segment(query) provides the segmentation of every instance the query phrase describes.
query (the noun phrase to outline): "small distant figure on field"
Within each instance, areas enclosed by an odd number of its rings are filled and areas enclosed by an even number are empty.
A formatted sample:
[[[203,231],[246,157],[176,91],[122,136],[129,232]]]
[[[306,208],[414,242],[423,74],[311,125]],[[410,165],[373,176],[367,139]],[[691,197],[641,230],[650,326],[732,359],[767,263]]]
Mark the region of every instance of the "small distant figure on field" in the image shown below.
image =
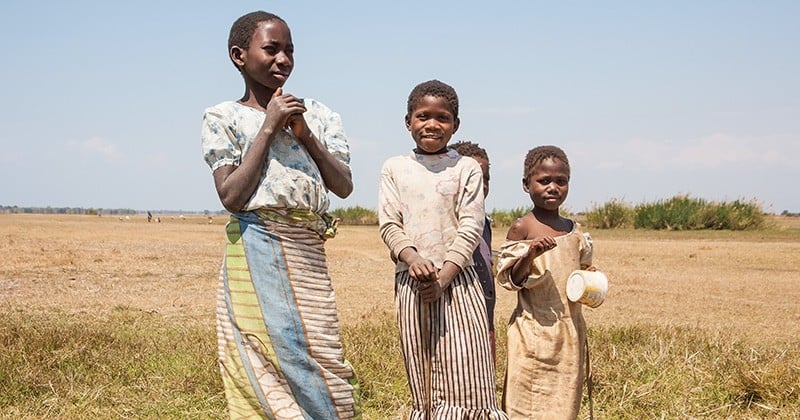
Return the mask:
[[[533,204],[533,209],[512,224],[497,259],[497,281],[504,288],[517,292],[518,303],[509,322],[507,336],[508,344],[507,371],[503,396],[503,407],[511,418],[550,418],[573,419],[577,417],[580,409],[587,359],[586,327],[580,303],[568,301],[566,294],[567,279],[573,271],[579,269],[592,270],[592,238],[582,231],[578,223],[559,215],[559,209],[566,199],[569,190],[570,168],[566,154],[560,148],[553,146],[540,146],[529,151],[525,157],[522,183]]]
[[[496,363],[496,346],[494,320],[495,296],[495,280],[493,271],[492,240],[491,219],[486,214],[483,231],[477,247],[473,253],[474,266],[484,293],[488,320],[490,342],[493,359]],[[454,142],[450,147],[456,150],[460,155],[470,157],[476,160],[480,165],[483,177],[484,199],[489,194],[490,168],[489,158],[485,149],[481,147],[476,143],[469,141]]]
[[[147,219],[148,223],[152,221],[152,215],[150,211],[147,211]]]
[[[405,124],[416,146],[410,154],[387,159],[382,166],[378,206],[380,233],[395,263],[395,304],[405,367],[413,401],[411,419],[467,418],[506,419],[499,407],[495,393],[495,370],[491,352],[484,296],[471,258],[480,238],[485,219],[482,169],[475,159],[463,157],[446,146],[460,125],[458,96],[452,87],[438,80],[431,80],[417,85],[408,96]]]
[[[328,190],[343,199],[353,191],[349,148],[340,115],[314,99],[299,97],[282,90],[294,67],[294,45],[288,24],[280,17],[262,10],[241,16],[232,24],[228,41],[228,57],[244,79],[244,95],[236,101],[226,101],[205,109],[201,134],[204,157],[212,172],[215,187],[224,208],[232,213],[226,228],[226,253],[222,266],[216,312],[220,369],[230,416],[235,418],[328,419],[352,418],[359,415],[354,370],[344,359],[335,296],[328,271],[324,242],[335,234],[335,223],[327,212],[329,205]]]

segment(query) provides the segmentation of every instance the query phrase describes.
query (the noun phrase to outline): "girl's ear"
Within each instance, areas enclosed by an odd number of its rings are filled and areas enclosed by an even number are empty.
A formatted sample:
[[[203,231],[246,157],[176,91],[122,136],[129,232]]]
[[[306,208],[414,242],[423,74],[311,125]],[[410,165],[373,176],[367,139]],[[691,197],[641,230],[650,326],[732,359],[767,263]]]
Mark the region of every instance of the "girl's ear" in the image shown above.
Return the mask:
[[[235,45],[230,48],[229,54],[231,59],[237,66],[241,68],[245,64],[244,60],[244,56],[245,52],[241,47]]]
[[[524,177],[522,180],[523,189],[526,193],[530,193],[527,183],[527,181]]]
[[[411,128],[410,119],[410,115],[408,114],[406,114],[404,118],[405,125],[408,131],[409,130],[410,132]]]
[[[453,133],[456,133],[458,129],[460,126],[460,120],[459,118],[455,118],[454,123],[453,129]]]

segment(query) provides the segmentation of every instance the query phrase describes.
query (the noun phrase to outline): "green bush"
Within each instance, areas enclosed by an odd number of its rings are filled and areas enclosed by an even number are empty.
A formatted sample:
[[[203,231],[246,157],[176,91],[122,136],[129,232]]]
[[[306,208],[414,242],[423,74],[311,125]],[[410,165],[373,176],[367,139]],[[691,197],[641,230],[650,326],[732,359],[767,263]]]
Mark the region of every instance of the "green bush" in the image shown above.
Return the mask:
[[[605,229],[622,228],[631,226],[633,224],[634,212],[631,206],[617,199],[613,199],[601,206],[596,205],[585,215],[587,226],[591,228]]]
[[[351,206],[353,207],[339,208],[331,211],[330,214],[334,217],[340,219],[340,223],[344,225],[378,225],[378,217],[376,211],[359,206]]]
[[[602,229],[629,228],[663,230],[698,230],[702,229],[723,230],[749,230],[763,228],[768,224],[760,204],[754,200],[750,201],[738,200],[731,202],[712,202],[699,198],[694,198],[687,195],[678,195],[666,200],[632,206],[619,199],[613,199],[601,205],[594,205],[591,210],[585,213],[585,223],[589,228]],[[378,225],[377,211],[359,206],[353,206],[331,210],[331,215],[339,219],[342,225]],[[507,210],[493,209],[489,214],[494,228],[509,227],[519,218],[531,211],[531,207],[524,206]],[[564,217],[573,218],[568,208],[562,206],[558,212]]]
[[[762,228],[765,224],[765,217],[760,205],[756,201],[746,202],[739,200],[729,203],[725,202],[717,203],[682,195],[653,203],[637,205],[634,211],[634,227],[638,228],[664,230],[697,230],[701,229],[728,230],[741,230]]]
[[[660,200],[654,203],[649,203],[641,204],[635,207],[634,227],[647,229],[668,230],[686,230],[697,229],[699,216],[707,206],[707,201],[697,198],[692,198],[687,195],[680,195],[667,200]]]
[[[702,211],[698,217],[698,221],[700,228],[722,230],[743,230],[758,229],[765,226],[766,220],[763,212],[758,204],[754,202],[745,202],[738,200],[731,203],[717,203],[710,205]]]
[[[516,219],[520,218],[532,209],[529,207],[520,207],[509,210],[502,210],[494,209],[489,213],[489,217],[492,219],[492,223],[494,227],[508,227],[512,225]]]

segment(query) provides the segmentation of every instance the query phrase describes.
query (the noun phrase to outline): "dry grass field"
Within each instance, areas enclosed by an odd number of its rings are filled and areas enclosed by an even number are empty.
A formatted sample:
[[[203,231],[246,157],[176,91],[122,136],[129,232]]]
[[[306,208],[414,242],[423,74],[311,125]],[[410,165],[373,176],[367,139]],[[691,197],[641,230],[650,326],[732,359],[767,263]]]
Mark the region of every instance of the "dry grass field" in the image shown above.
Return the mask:
[[[621,325],[645,322],[694,326],[710,330],[735,331],[739,337],[779,341],[800,337],[800,223],[792,231],[770,234],[745,234],[730,232],[667,232],[599,231],[591,232],[595,241],[595,265],[607,274],[611,285],[607,299],[600,308],[584,310],[589,325]],[[339,307],[345,323],[368,316],[376,310],[392,310],[392,266],[375,227],[345,227],[337,238],[330,242],[329,251],[337,293],[344,303]],[[516,304],[514,293],[498,289],[496,317],[502,323]],[[493,248],[498,249],[505,236],[505,230],[496,229]]]
[[[29,311],[58,309],[65,312],[105,312],[120,306],[177,317],[211,317],[222,247],[224,218],[217,215],[210,224],[205,216],[162,218],[162,223],[148,223],[142,215],[123,222],[115,217],[39,215],[0,215],[0,262],[0,306],[5,310],[20,308]],[[705,232],[592,231],[596,247],[595,264],[609,276],[611,286],[605,303],[598,308],[584,311],[590,325],[617,325],[644,322],[693,326],[702,329],[733,331],[740,337],[779,342],[800,337],[800,219],[787,217],[778,229],[765,232]],[[346,324],[375,316],[376,311],[392,311],[393,267],[375,226],[342,226],[337,237],[328,242],[330,269],[336,290],[342,322]],[[498,290],[497,321],[507,318],[515,303],[514,293]],[[495,249],[502,243],[505,232],[499,228],[495,233]]]
[[[161,217],[161,223],[148,223],[143,215],[124,220],[111,216],[5,215],[0,215],[0,311],[30,314],[58,312],[102,317],[119,308],[172,318],[212,323],[218,271],[223,249],[223,226],[227,219],[221,216]],[[584,311],[590,328],[645,324],[684,326],[707,332],[711,336],[726,334],[746,342],[757,342],[778,348],[787,343],[796,343],[800,334],[800,218],[776,218],[776,227],[763,232],[662,232],[627,230],[591,231],[595,241],[595,265],[607,274],[611,285],[607,299],[601,307]],[[375,226],[342,226],[338,236],[327,244],[342,323],[346,326],[362,323],[393,313],[393,267]],[[513,293],[498,289],[497,322],[502,324],[515,305]],[[505,229],[496,229],[494,248],[498,248],[505,235]]]

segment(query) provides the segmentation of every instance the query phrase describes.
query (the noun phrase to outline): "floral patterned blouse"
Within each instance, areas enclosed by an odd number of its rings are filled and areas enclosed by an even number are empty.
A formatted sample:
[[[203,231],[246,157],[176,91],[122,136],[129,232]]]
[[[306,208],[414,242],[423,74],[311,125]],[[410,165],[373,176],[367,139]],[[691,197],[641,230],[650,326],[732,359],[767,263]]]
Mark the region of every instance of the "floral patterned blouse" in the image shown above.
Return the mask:
[[[245,211],[269,208],[296,209],[306,209],[321,215],[327,211],[329,204],[328,192],[319,169],[307,151],[287,129],[278,133],[270,147],[268,161],[257,188],[245,207]],[[232,101],[227,101],[205,109],[201,133],[203,155],[212,172],[221,166],[230,165],[239,166],[243,156],[247,153],[265,118],[265,112]],[[338,160],[349,166],[350,152],[340,116],[318,101],[306,97],[304,104],[307,110],[303,115],[310,129],[332,154]]]

